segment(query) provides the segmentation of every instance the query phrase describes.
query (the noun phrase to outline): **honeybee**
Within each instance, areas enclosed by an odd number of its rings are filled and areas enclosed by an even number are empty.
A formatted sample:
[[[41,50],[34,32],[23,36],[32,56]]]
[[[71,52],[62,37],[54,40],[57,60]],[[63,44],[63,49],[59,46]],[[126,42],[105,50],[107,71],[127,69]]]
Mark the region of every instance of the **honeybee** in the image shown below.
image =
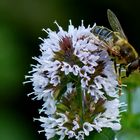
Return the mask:
[[[114,61],[115,65],[115,69],[117,72],[116,64],[120,64],[118,72],[120,77],[121,73],[121,69],[123,66],[126,70],[126,77],[128,77],[131,73],[132,72],[139,68],[140,71],[140,58],[138,55],[138,54],[131,44],[128,41],[127,37],[126,37],[118,19],[114,13],[109,9],[107,11],[108,22],[109,20],[110,25],[113,30],[113,31],[105,27],[101,26],[95,26],[91,31],[95,36],[99,38],[99,40],[102,40],[105,45],[106,47],[107,45],[107,50],[109,54],[110,55],[111,55]]]

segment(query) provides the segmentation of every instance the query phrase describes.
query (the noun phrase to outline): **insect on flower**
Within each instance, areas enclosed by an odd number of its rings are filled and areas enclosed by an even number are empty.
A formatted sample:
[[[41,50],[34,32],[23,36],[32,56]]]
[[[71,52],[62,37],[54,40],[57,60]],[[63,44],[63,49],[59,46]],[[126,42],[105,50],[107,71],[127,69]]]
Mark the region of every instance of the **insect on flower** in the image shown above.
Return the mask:
[[[121,79],[121,69],[123,66],[126,70],[126,77],[128,77],[131,73],[139,68],[140,71],[140,58],[138,55],[138,54],[131,44],[128,41],[127,37],[126,37],[118,19],[114,13],[109,9],[107,11],[108,22],[109,20],[110,25],[113,30],[113,31],[105,27],[101,26],[96,26],[92,29],[92,33],[99,38],[99,40],[103,41],[103,47],[107,47],[106,48],[111,57],[113,58],[115,66],[116,71],[119,75],[119,79]],[[115,64],[119,64],[119,68],[117,71],[117,65]]]

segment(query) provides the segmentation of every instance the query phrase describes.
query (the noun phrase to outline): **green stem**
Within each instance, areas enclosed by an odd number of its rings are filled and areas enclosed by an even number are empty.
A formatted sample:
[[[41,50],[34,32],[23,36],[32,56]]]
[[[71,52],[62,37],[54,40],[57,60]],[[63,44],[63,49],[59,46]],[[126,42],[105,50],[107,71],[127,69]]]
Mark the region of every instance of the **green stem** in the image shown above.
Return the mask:
[[[86,93],[82,92],[82,120],[84,121],[85,108],[85,94]]]
[[[80,117],[81,126],[83,124],[84,120],[84,110],[85,112],[84,107],[85,103],[84,102],[84,98],[85,98],[83,93],[81,89],[81,85],[79,85],[81,84],[77,85],[76,90],[77,88],[77,100],[79,107],[79,111],[80,109],[79,114],[81,118]]]

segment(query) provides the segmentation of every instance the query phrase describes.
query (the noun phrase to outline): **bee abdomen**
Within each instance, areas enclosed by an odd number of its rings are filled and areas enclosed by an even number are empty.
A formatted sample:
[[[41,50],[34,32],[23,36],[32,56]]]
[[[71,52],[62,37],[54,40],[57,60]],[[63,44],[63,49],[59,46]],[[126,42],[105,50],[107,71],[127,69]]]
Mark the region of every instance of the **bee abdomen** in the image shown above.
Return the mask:
[[[111,40],[109,39],[113,38],[113,34],[114,35],[112,31],[105,27],[101,26],[95,26],[91,31],[94,35],[99,37],[99,39],[106,41]]]

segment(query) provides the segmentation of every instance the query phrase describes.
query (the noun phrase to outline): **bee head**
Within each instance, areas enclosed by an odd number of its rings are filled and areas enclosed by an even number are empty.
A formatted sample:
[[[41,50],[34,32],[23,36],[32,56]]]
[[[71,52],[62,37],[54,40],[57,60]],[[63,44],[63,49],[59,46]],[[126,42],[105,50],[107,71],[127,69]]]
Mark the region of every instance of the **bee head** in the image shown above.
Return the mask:
[[[128,41],[124,39],[121,39],[116,42],[118,44],[116,45],[120,47],[119,53],[120,51],[120,56],[123,57],[121,58],[125,60],[125,64],[128,64],[134,61],[138,58],[137,52],[135,50],[132,46],[131,43],[130,45]]]
[[[128,64],[126,71],[126,76],[128,77],[131,73],[139,68],[139,72],[140,70],[140,57],[139,57],[133,61],[132,62]]]

